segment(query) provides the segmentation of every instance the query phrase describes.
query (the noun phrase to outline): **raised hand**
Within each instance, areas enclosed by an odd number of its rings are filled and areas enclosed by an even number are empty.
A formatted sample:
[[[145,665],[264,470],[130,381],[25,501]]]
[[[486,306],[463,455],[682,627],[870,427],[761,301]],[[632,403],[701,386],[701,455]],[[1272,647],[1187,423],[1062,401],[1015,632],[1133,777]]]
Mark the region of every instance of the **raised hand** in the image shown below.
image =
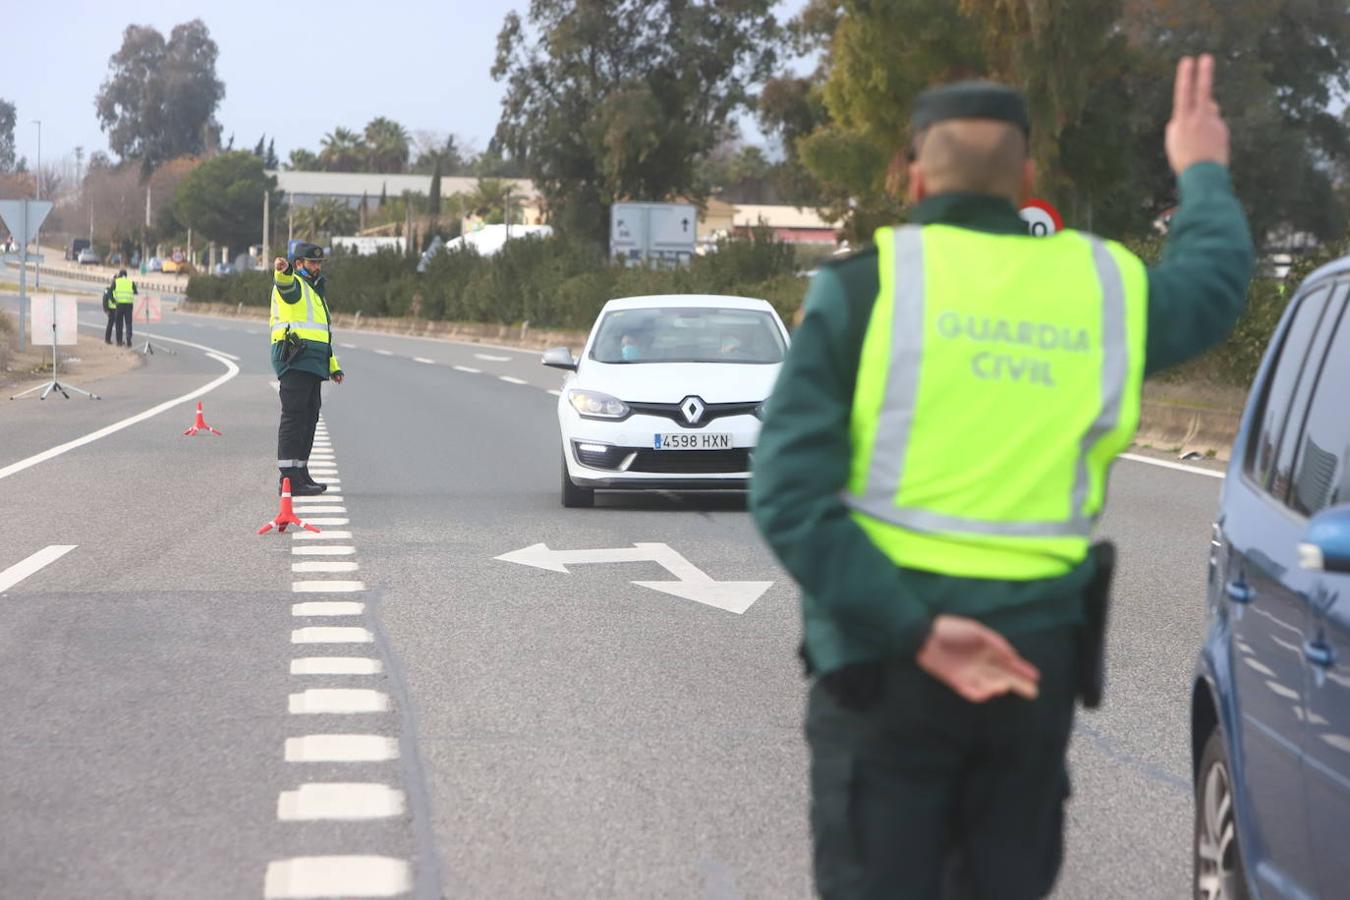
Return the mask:
[[[1174,103],[1172,116],[1166,128],[1165,146],[1169,162],[1174,172],[1178,175],[1194,163],[1212,161],[1227,166],[1230,158],[1229,130],[1213,97],[1214,58],[1206,53],[1198,58],[1184,57],[1179,61],[1174,86]]]
[[[975,620],[951,615],[939,615],[934,620],[931,632],[915,659],[919,666],[968,701],[979,703],[1010,693],[1034,700],[1038,692],[1039,671],[1020,656],[1002,636]]]

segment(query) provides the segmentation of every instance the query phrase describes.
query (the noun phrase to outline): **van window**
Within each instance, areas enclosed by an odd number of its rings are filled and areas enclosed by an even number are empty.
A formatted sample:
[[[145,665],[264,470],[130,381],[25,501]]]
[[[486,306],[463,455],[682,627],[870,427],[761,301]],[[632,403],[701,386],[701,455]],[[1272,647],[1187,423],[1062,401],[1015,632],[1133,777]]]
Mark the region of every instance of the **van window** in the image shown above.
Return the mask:
[[[1331,299],[1328,303],[1306,354],[1303,372],[1288,407],[1287,421],[1283,429],[1270,486],[1271,495],[1282,501],[1289,502],[1291,479],[1296,456],[1302,444],[1304,427],[1309,401],[1318,382],[1318,373],[1335,329],[1337,319],[1344,300],[1346,286],[1342,284],[1332,289]]]
[[[1350,373],[1350,318],[1343,315],[1321,372],[1300,443],[1297,464],[1291,490],[1290,505],[1301,514],[1312,515],[1329,505],[1350,501],[1350,476],[1347,471],[1350,454]]]
[[[1298,304],[1276,361],[1273,373],[1267,384],[1258,420],[1261,424],[1256,438],[1247,449],[1246,472],[1264,489],[1268,484],[1289,408],[1289,402],[1294,394],[1308,354],[1309,345],[1324,311],[1329,288],[1323,285],[1309,295],[1295,300]]]

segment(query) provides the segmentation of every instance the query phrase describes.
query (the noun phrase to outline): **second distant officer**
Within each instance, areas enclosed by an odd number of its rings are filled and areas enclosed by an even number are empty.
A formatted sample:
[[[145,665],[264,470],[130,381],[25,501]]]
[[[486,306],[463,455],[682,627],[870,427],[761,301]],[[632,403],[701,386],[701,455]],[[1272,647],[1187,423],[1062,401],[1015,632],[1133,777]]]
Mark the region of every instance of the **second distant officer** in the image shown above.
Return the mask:
[[[323,493],[327,486],[314,482],[308,471],[308,462],[320,413],[322,383],[330,378],[339,385],[344,381],[344,374],[333,352],[329,311],[325,299],[326,281],[322,274],[323,250],[313,244],[301,243],[293,247],[290,259],[276,258],[270,313],[272,365],[278,377],[282,411],[278,433],[277,465],[282,479],[289,478],[293,496],[309,496]]]
[[[117,307],[114,296],[111,282],[105,289],[102,296],[102,304],[107,316],[107,320],[105,332],[105,344],[111,345],[114,327],[118,320],[117,313]],[[119,346],[121,344],[119,332]]]
[[[115,309],[115,325],[117,344],[131,348],[132,342],[132,327],[134,302],[137,292],[137,286],[124,269],[120,269],[113,282],[112,292]],[[125,343],[122,341],[125,328]]]

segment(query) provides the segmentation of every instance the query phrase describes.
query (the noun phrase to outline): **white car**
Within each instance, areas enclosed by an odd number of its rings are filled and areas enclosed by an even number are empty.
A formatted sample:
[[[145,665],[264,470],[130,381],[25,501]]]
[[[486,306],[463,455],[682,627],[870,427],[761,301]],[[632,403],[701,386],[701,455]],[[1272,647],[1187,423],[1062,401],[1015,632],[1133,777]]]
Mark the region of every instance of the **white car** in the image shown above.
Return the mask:
[[[564,507],[592,507],[595,489],[652,489],[675,490],[746,489],[749,480],[750,456],[759,435],[762,405],[772,390],[788,344],[788,331],[772,307],[763,300],[711,295],[665,295],[612,300],[602,308],[579,359],[563,347],[544,353],[543,364],[572,372],[565,379],[558,405],[562,456],[561,493]]]

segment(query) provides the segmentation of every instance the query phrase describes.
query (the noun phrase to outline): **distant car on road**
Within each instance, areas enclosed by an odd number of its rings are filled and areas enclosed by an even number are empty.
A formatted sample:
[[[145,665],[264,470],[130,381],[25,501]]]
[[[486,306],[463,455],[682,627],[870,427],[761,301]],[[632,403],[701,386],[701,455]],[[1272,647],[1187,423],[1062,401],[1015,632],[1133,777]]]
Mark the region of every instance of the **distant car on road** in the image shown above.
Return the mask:
[[[222,276],[234,274],[235,270],[230,264],[222,262],[215,264],[212,270],[213,274]]]
[[[788,332],[771,305],[762,300],[710,295],[667,295],[612,300],[604,306],[578,359],[566,348],[556,348],[543,355],[543,364],[568,371],[557,408],[561,437],[561,496],[564,507],[592,507],[595,490],[663,489],[668,490],[746,489],[749,481],[751,454],[757,442],[763,405],[774,384],[788,344]]]
[[[97,264],[101,261],[99,255],[91,247],[85,247],[78,252],[77,259],[78,264],[82,265],[93,264]]]
[[[158,257],[152,257],[147,261],[146,270],[156,272],[162,271],[163,261]]]
[[[166,274],[174,273],[178,273],[184,270],[186,264],[180,261],[171,258],[162,260],[160,271]]]
[[[1194,895],[1198,898],[1344,898],[1350,888],[1350,860],[1345,837],[1350,831],[1350,323],[1350,261],[1348,257],[1312,273],[1290,301],[1254,383],[1235,442],[1211,542],[1208,598],[1209,624],[1192,693],[1192,753],[1195,784]]]
[[[91,246],[91,242],[86,239],[73,239],[66,249],[65,257],[67,260],[76,261],[83,250]]]

